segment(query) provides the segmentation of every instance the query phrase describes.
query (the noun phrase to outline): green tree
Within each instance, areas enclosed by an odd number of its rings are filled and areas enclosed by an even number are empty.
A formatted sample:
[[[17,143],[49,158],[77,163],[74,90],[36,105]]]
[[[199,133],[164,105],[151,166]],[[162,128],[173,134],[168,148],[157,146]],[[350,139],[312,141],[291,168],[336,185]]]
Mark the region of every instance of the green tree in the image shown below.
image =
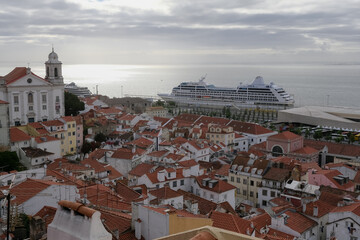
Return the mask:
[[[314,136],[313,134],[314,139],[318,140],[322,138],[323,136],[322,131],[318,131],[320,130],[316,131],[315,130]]]
[[[79,112],[80,111],[85,109],[85,104],[79,100],[79,98],[75,95],[71,93],[67,92],[65,92],[65,115],[68,116],[77,116]]]
[[[17,155],[16,152],[4,151],[6,152],[0,152],[0,170],[8,172],[14,170],[20,171],[25,169],[26,168],[22,165],[20,163]]]
[[[96,134],[94,140],[97,142],[105,142],[107,138],[106,135],[100,132],[101,133]]]
[[[225,114],[226,118],[230,118],[231,117],[231,113],[230,108],[226,108]]]
[[[82,146],[81,151],[81,152],[85,154],[90,152],[91,150],[92,152],[92,146],[89,142],[85,141]]]

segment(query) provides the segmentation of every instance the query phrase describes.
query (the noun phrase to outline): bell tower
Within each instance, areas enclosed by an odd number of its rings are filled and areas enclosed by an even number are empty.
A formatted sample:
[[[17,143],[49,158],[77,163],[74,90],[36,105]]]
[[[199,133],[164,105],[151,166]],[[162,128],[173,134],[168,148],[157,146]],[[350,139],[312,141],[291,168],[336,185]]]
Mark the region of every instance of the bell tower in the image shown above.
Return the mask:
[[[45,62],[46,71],[46,75],[45,79],[46,79],[52,83],[55,84],[63,84],[62,68],[62,64],[61,61],[58,60],[58,56],[57,53],[54,52],[54,48],[52,48],[52,52],[48,55],[48,61]]]

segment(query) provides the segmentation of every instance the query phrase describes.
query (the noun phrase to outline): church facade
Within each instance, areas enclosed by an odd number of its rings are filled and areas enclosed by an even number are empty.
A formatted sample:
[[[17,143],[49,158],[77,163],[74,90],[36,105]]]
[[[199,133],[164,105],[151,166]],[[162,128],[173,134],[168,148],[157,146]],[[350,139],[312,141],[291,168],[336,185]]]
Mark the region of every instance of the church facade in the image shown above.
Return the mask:
[[[58,56],[53,49],[45,63],[46,73],[45,78],[40,77],[33,73],[30,68],[22,67],[17,67],[8,74],[3,77],[0,77],[0,99],[9,103],[9,114],[10,126],[14,126],[25,125],[32,122],[45,121],[57,119],[63,116],[65,112],[64,99],[64,85],[62,73],[62,63],[58,60]]]

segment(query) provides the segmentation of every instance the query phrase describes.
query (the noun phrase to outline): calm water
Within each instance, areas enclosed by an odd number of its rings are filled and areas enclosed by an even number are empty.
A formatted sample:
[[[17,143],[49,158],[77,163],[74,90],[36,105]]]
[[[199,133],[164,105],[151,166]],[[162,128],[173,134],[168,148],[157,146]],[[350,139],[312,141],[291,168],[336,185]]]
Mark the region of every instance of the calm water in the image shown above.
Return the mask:
[[[121,97],[123,88],[123,95],[144,95],[153,96],[159,93],[170,93],[172,88],[183,81],[196,81],[202,76],[207,74],[206,82],[219,86],[236,87],[240,82],[247,83],[252,81],[255,77],[259,75],[263,77],[266,83],[273,82],[282,87],[295,97],[296,105],[300,106],[307,105],[318,105],[322,106],[328,104],[334,106],[343,106],[360,107],[360,65],[325,65],[319,66],[299,65],[213,65],[185,66],[121,65],[69,65],[63,64],[63,75],[66,83],[74,82],[79,86],[86,86],[95,94],[95,86],[98,85],[99,94],[104,94],[113,97]],[[32,66],[32,71],[41,76],[45,74],[43,66]],[[0,75],[4,75],[9,72],[11,68],[0,67]]]

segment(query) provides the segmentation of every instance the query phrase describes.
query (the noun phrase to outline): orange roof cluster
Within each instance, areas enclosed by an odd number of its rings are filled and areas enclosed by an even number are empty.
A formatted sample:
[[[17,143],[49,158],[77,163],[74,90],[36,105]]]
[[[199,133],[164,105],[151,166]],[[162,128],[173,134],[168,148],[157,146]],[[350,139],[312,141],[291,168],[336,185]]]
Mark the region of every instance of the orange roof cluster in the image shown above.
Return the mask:
[[[63,184],[51,181],[41,180],[31,179],[27,179],[23,182],[19,183],[19,184],[14,186],[11,190],[11,194],[17,197],[12,200],[11,200],[13,204],[15,204],[19,205],[25,202],[35,196],[39,193],[47,188],[52,185],[63,185]]]
[[[15,127],[11,128],[10,127],[9,133],[10,131],[10,141],[13,142],[28,141],[32,138],[30,136],[21,130]]]
[[[234,131],[242,133],[245,133],[255,135],[260,135],[272,133],[274,132],[257,124],[245,122],[237,121],[233,120],[226,125],[233,127]]]
[[[294,211],[288,210],[283,213],[288,216],[287,218],[287,222],[286,226],[297,232],[301,234],[308,230],[309,229],[318,225],[317,222],[301,214]]]
[[[222,180],[210,178],[208,175],[204,175],[196,177],[195,178],[199,186],[200,187],[209,191],[220,193],[226,192],[231,190],[236,189],[236,187]],[[206,185],[207,186],[203,185],[202,180],[206,178],[209,178],[212,180],[216,180],[215,186],[211,187],[210,188],[208,184]]]
[[[173,198],[180,197],[183,195],[173,190],[167,186],[163,186],[165,187],[157,189],[150,191],[149,192],[149,193],[158,199],[169,199]]]
[[[140,163],[127,174],[135,176],[140,177],[147,173],[149,173],[152,168],[155,168],[155,166],[151,164],[145,163]]]

